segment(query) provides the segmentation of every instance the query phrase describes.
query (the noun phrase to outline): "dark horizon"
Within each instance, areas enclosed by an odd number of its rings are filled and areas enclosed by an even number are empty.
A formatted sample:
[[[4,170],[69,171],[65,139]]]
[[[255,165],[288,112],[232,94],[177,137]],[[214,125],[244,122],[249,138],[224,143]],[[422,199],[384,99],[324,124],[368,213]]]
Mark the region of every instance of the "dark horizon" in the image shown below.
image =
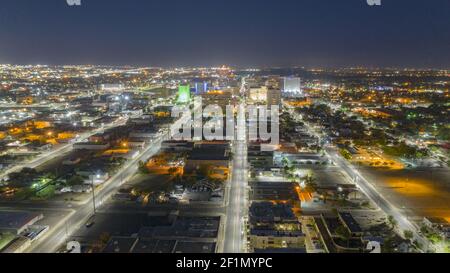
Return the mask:
[[[179,0],[156,0],[143,2],[138,0],[116,0],[104,1],[82,0],[82,7],[69,7],[64,0],[33,1],[29,0],[5,0],[0,11],[0,63],[27,65],[39,64],[54,65],[91,65],[171,67],[207,67],[225,65],[236,67],[274,67],[349,68],[354,67],[412,69],[450,69],[450,15],[450,2],[443,0],[424,1],[420,0],[382,0],[382,7],[369,7],[365,0],[334,1],[330,0],[261,0],[231,1],[215,0],[197,0],[191,3]]]

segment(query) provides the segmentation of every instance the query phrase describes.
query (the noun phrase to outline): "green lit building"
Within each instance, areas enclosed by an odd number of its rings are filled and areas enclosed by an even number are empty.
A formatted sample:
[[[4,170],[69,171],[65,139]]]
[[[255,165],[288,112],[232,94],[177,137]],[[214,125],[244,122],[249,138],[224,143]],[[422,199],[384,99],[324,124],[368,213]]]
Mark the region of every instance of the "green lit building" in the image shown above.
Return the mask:
[[[186,103],[190,101],[190,86],[188,85],[180,85],[178,91],[178,103]]]

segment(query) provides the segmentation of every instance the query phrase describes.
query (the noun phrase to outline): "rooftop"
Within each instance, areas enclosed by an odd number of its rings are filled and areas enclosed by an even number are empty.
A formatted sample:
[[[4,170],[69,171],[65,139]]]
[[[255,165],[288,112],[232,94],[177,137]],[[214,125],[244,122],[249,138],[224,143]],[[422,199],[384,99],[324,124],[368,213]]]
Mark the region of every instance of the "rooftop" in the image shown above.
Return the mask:
[[[26,212],[20,212],[0,211],[0,230],[17,230],[22,228],[27,225],[28,225],[33,222],[39,220],[42,216],[41,214]]]
[[[189,156],[189,160],[229,160],[229,157],[226,150],[223,146],[216,146],[218,147],[210,146],[203,146],[199,147],[195,147],[192,151]]]
[[[350,213],[346,212],[339,212],[340,219],[341,219],[350,230],[353,233],[363,232],[360,226]]]
[[[250,208],[250,221],[255,222],[269,222],[288,221],[292,221],[297,220],[292,210],[292,206],[287,204],[274,204],[270,202],[253,202]]]

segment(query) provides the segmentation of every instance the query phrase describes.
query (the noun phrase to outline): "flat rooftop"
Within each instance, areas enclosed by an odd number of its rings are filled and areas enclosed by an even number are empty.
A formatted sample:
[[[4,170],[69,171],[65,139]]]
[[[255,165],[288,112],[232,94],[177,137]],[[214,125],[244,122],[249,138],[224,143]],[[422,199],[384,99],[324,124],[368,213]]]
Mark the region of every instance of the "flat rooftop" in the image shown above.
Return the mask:
[[[273,222],[292,221],[296,221],[297,219],[294,214],[292,210],[292,206],[287,204],[274,204],[270,202],[252,202],[250,209],[250,222]]]
[[[216,247],[216,243],[212,242],[198,242],[180,241],[167,239],[151,239],[127,237],[112,237],[102,252],[105,253],[215,253]]]
[[[169,227],[165,226],[157,227],[143,227],[139,232],[139,237],[146,238],[158,238],[162,239],[173,238],[217,238],[220,222],[220,217],[178,217],[174,224]]]
[[[230,160],[225,147],[221,146],[216,147],[210,146],[203,146],[201,147],[195,147],[189,155],[188,159],[191,160]]]
[[[260,236],[279,237],[299,237],[304,236],[303,232],[299,230],[288,231],[268,229],[261,229],[255,228],[250,230],[250,234],[256,236]]]
[[[27,225],[31,224],[37,221],[41,218],[42,218],[42,214],[26,212],[20,212],[16,211],[12,212],[8,211],[0,211],[0,231],[3,230],[18,230],[22,228]]]
[[[268,248],[266,249],[255,249],[254,252],[255,253],[269,254],[284,253],[307,253],[306,249],[304,248]]]
[[[288,182],[263,182],[257,181],[259,182],[250,182],[251,189],[250,194],[250,199],[253,200],[276,200],[274,201],[281,200],[281,201],[288,200],[299,200],[299,197],[295,189],[297,185],[296,183]]]

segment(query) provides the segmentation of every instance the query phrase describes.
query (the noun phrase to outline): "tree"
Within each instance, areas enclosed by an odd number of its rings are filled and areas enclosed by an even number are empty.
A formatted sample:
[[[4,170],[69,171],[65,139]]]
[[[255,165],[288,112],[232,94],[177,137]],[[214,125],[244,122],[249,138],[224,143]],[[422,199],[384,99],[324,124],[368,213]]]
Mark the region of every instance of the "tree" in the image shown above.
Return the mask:
[[[398,223],[392,215],[389,215],[388,217],[388,221],[390,225],[392,230],[393,230],[397,227]]]
[[[146,165],[143,161],[139,161],[139,172],[142,174],[148,174],[149,172],[149,170]]]
[[[84,183],[84,179],[80,176],[76,175],[74,176],[73,176],[67,181],[67,185],[72,186],[80,185]]]
[[[428,228],[424,225],[420,227],[420,232],[426,235],[430,232],[429,231]]]
[[[394,239],[391,237],[389,237],[385,239],[383,244],[382,245],[382,252],[385,253],[394,253],[395,251],[394,243]]]
[[[409,240],[410,241],[412,240],[414,236],[412,231],[406,230],[405,229],[404,234],[405,239]]]
[[[314,181],[316,180],[314,176],[310,175],[308,175],[304,178],[305,180],[305,185],[306,185],[305,189],[309,192],[316,192],[317,190],[317,183]]]
[[[290,162],[288,158],[284,157],[283,157],[281,162],[283,167],[286,168],[288,168],[290,166]]]
[[[450,128],[448,127],[443,127],[441,128],[440,128],[437,134],[437,136],[438,138],[446,141],[450,140]]]
[[[24,168],[19,172],[11,173],[7,176],[9,176],[8,185],[12,187],[16,187],[20,188],[23,187],[27,187],[32,180],[38,175],[38,173],[35,169],[29,168]]]
[[[347,248],[349,246],[349,242],[351,238],[351,234],[349,230],[342,225],[335,230],[336,234],[344,240],[346,241]]]

